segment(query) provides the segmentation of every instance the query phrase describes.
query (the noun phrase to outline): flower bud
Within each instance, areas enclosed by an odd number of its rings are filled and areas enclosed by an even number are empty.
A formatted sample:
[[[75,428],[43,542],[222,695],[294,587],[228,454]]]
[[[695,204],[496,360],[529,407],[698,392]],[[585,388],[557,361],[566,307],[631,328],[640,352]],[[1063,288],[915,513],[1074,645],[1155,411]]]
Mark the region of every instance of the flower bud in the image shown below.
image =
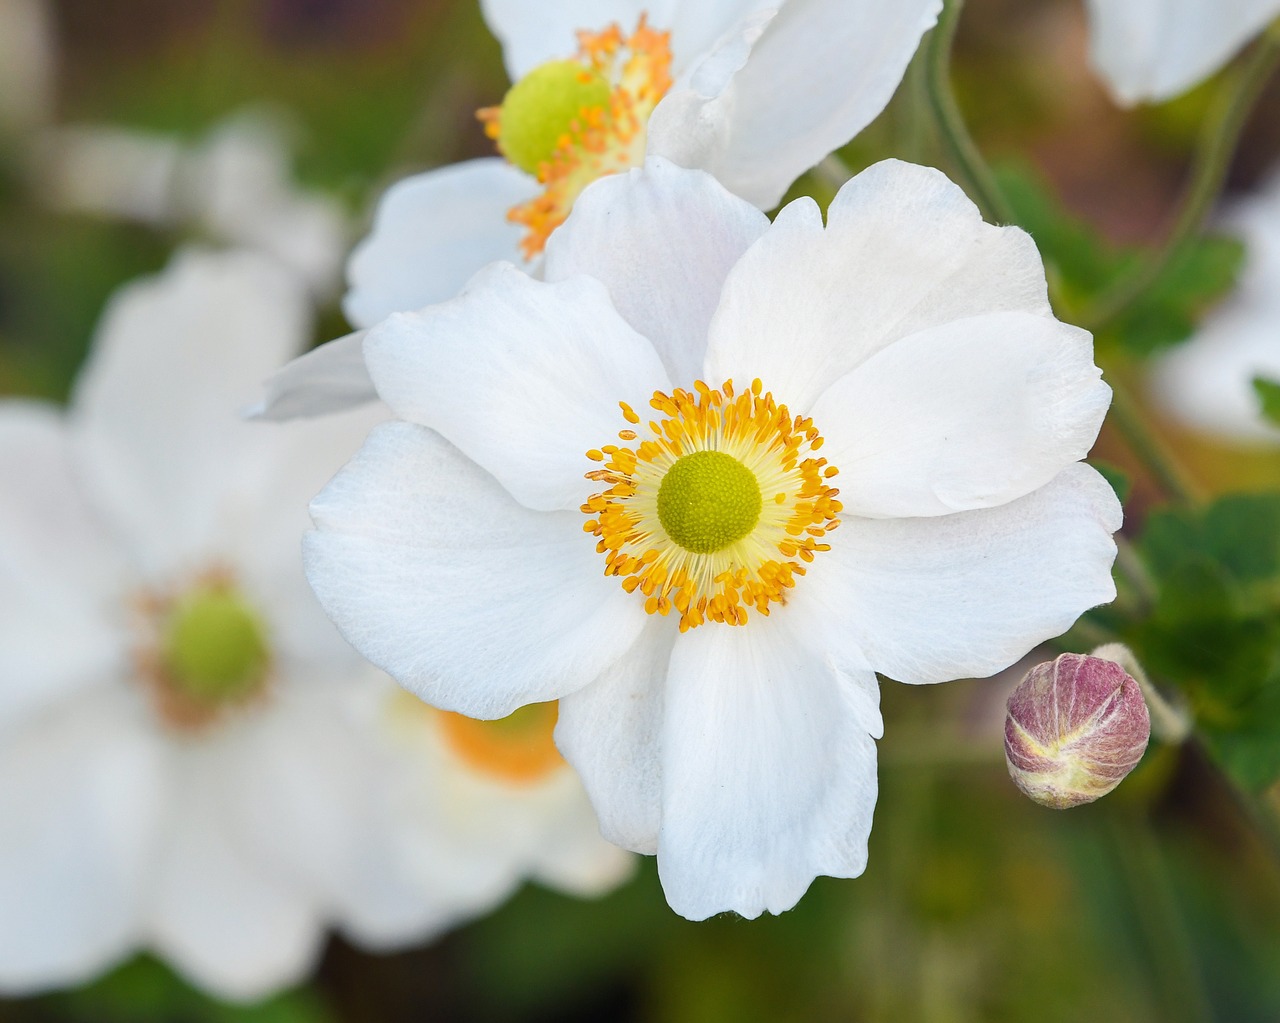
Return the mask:
[[[1005,751],[1009,772],[1015,784],[1034,801],[1048,807],[1067,808],[1095,800],[1113,789],[1139,762],[1147,746],[1151,728],[1148,710],[1139,684],[1117,662],[1102,657],[1067,653],[1031,669],[1009,698],[1005,730]]]

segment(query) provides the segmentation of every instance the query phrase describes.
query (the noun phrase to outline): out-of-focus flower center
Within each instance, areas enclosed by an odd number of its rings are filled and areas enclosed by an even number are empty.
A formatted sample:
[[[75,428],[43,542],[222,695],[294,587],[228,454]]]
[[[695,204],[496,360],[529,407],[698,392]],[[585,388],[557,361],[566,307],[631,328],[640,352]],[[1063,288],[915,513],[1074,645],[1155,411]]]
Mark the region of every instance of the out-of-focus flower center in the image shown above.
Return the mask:
[[[262,694],[270,674],[271,656],[265,622],[228,576],[213,572],[175,596],[146,598],[147,634],[140,657],[142,674],[152,692],[160,717],[172,726],[185,729],[201,727],[217,718],[224,710],[250,701]]]
[[[608,444],[586,456],[604,465],[586,476],[609,487],[581,507],[590,518],[583,529],[599,538],[597,550],[606,556],[605,574],[621,577],[624,590],[642,593],[649,614],[679,613],[681,632],[709,621],[732,625],[746,624],[750,607],[767,616],[770,603],[782,603],[816,553],[831,549],[821,538],[839,525],[838,491],[827,484],[838,472],[816,453],[824,441],[808,417],[794,416],[755,380],[750,389],[738,394],[729,380],[716,390],[699,380],[692,391],[656,392],[649,405],[665,417],[648,423],[651,436],[643,440],[630,427],[618,433],[627,446]],[[627,423],[638,426],[641,418],[629,405],[619,403]]]
[[[524,706],[508,717],[494,721],[482,721],[451,712],[436,711],[439,727],[448,746],[457,757],[479,772],[509,783],[530,784],[541,780],[565,764],[552,740],[559,710],[556,702]]]
[[[596,179],[643,163],[648,119],[671,85],[670,33],[651,30],[643,14],[634,33],[625,37],[617,23],[598,33],[578,32],[579,50],[576,59],[552,61],[535,68],[510,88],[501,105],[477,112],[502,154],[516,166],[535,176],[544,187],[541,195],[510,210],[509,219],[528,228],[520,246],[527,259],[540,254],[550,233],[566,219],[578,194]]]

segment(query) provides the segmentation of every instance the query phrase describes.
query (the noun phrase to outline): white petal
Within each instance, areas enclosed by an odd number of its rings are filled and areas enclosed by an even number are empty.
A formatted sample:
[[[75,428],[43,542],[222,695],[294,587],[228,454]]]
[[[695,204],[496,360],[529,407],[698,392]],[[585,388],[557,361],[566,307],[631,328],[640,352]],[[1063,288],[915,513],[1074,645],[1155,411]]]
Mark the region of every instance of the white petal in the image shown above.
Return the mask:
[[[831,550],[818,556],[785,608],[803,630],[813,623],[843,622],[847,641],[861,651],[872,668],[902,682],[929,683],[967,677],[984,677],[1008,666],[1038,643],[1063,633],[1085,610],[1115,598],[1110,569],[1116,553],[1111,534],[1121,526],[1121,507],[1107,482],[1087,465],[1073,464],[1037,491],[1003,506],[935,517],[885,520],[848,517],[830,538]]]
[[[454,297],[477,271],[494,260],[521,261],[518,245],[524,229],[506,219],[507,211],[537,194],[539,185],[532,178],[497,157],[460,163],[407,178],[392,186],[381,199],[371,232],[354,250],[347,267],[349,290],[342,305],[349,321],[358,328],[371,327],[393,313],[413,310]]]
[[[765,216],[749,204],[731,195],[708,174],[683,170],[660,158],[651,158],[643,169],[600,179],[581,194],[567,222],[551,236],[546,250],[545,277],[551,282],[583,273],[603,282],[618,313],[657,348],[672,381],[689,388],[701,372],[709,325],[729,270],[769,225]]]
[[[882,348],[907,335],[965,317],[1013,309],[1050,316],[1043,266],[1031,237],[1017,228],[998,228],[984,224],[975,205],[939,171],[886,160],[861,173],[845,185],[829,207],[827,229],[813,200],[801,199],[789,204],[728,276],[721,304],[712,322],[706,379],[762,380],[766,389],[795,411],[808,412],[825,388]]]
[[[850,680],[837,678],[819,651],[798,643],[781,615],[755,616],[744,629],[708,625],[679,637],[671,659],[662,736],[663,814],[658,853],[659,874],[670,906],[692,920],[731,910],[750,918],[791,908],[818,874],[852,878],[864,871],[876,791],[875,746],[860,719],[862,699],[849,696]],[[860,684],[875,685],[869,671]]]
[[[1090,334],[1052,319],[1014,311],[977,316],[918,332],[880,351],[835,384],[817,401],[812,412],[826,439],[822,454],[841,471],[837,480],[846,514],[879,517],[934,515],[1006,503],[1047,483],[1066,465],[1085,457],[1094,443],[1111,395],[1093,361]]]
[[[503,46],[505,64],[513,82],[548,60],[573,57],[578,50],[577,31],[599,32],[615,22],[626,33],[631,33],[643,13],[652,28],[670,31],[674,74],[679,75],[699,59],[716,41],[750,13],[767,6],[776,6],[780,0],[701,0],[697,3],[682,3],[678,0],[553,0],[533,5],[523,0],[482,0],[481,7],[486,21]]]
[[[317,416],[346,410],[376,400],[378,395],[364,363],[363,350],[364,331],[357,331],[321,345],[294,359],[272,373],[263,383],[263,398],[242,412],[245,417],[281,421],[301,417]]]
[[[370,332],[365,344],[366,361],[381,397],[400,417],[433,428],[495,476],[522,503],[539,510],[575,509],[600,487],[583,476],[596,466],[585,453],[616,440],[619,429],[628,427],[617,404],[624,400],[637,410],[645,410],[654,391],[671,387],[653,346],[620,319],[601,283],[583,276],[550,284],[536,281],[507,264],[497,264],[483,271],[458,299],[414,313],[396,315]]]
[[[677,89],[664,103],[681,109],[676,117],[663,110],[654,111],[654,151],[711,171],[728,189],[767,210],[776,205],[795,178],[853,137],[880,114],[895,91],[923,35],[936,22],[941,0],[901,0],[895,4],[862,0],[788,0],[757,40],[729,39],[720,45],[741,50],[744,40],[750,47],[750,57],[727,66],[728,75],[696,76],[688,90]],[[680,159],[681,135],[713,138],[712,146],[699,139],[703,151],[696,164]]]
[[[237,413],[257,391],[263,378],[299,350],[310,328],[309,301],[301,282],[274,262],[250,253],[185,253],[161,276],[124,288],[109,305],[75,398],[75,421],[93,496],[128,542],[133,555],[149,573],[170,572],[208,563],[229,503],[254,488],[266,471],[268,451],[261,425],[242,422]]]
[[[1181,94],[1222,67],[1280,11],[1280,0],[1088,0],[1091,62],[1120,103],[1159,102]]]
[[[659,0],[647,3],[642,0],[552,0],[534,5],[524,0],[481,0],[481,9],[486,22],[503,47],[504,59],[511,81],[517,81],[535,67],[550,60],[574,57],[578,49],[577,30],[599,31],[616,21],[624,31],[631,31],[643,11],[665,14],[673,5],[671,0]],[[654,27],[662,27],[667,20],[653,20]]]
[[[294,877],[274,873],[235,844],[225,786],[204,764],[192,764],[181,775],[165,844],[154,878],[155,891],[149,914],[150,940],[157,951],[197,986],[219,997],[239,1001],[256,1000],[298,981],[308,972],[319,953],[323,930],[315,897],[304,891]]]
[[[59,410],[32,402],[11,399],[0,404],[0,479],[21,484],[0,488],[0,730],[25,714],[128,671],[129,637],[123,626],[121,595],[128,591],[129,578],[108,534],[87,508],[72,466],[69,431]]]
[[[7,738],[0,750],[0,912],[0,991],[26,993],[84,982],[137,948],[150,872],[165,765],[160,747],[141,723],[134,704],[115,690],[69,704]]]
[[[412,424],[392,423],[377,427],[360,453],[311,504],[318,530],[304,539],[304,560],[308,577],[328,614],[361,653],[431,704],[482,718],[503,717],[523,704],[560,698],[593,680],[630,647],[643,626],[644,607],[603,574],[603,561],[582,529],[582,516],[575,512],[538,513],[516,504],[495,481],[430,431]]]
[[[677,631],[667,619],[651,615],[643,633],[629,652],[589,686],[561,700],[556,731],[557,746],[582,779],[599,819],[600,833],[611,842],[636,852],[651,854],[657,851],[661,812],[662,779],[660,737],[668,662]]]
[[[1170,416],[1194,428],[1233,441],[1280,443],[1280,428],[1263,417],[1259,397],[1252,383],[1255,376],[1280,381],[1280,338],[1276,332],[1280,319],[1280,302],[1272,297],[1233,300],[1209,316],[1198,335],[1159,358],[1152,366],[1151,387],[1155,399]]]
[[[636,867],[636,857],[601,837],[598,821],[578,780],[565,771],[569,790],[564,796],[560,814],[548,821],[542,847],[536,851],[532,876],[544,884],[574,896],[592,898],[607,894],[631,877]]]

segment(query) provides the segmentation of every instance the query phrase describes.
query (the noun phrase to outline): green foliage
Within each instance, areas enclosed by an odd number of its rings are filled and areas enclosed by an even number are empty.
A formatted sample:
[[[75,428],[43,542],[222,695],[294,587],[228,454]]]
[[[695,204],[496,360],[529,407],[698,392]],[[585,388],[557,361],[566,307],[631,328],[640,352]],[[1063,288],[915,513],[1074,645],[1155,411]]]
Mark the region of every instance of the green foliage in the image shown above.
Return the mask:
[[[139,957],[86,987],[44,1000],[58,1018],[73,1023],[333,1023],[333,1016],[314,993],[306,990],[282,994],[253,1005],[232,1005],[214,1000],[192,988],[161,963],[148,957]]]
[[[1115,286],[1137,270],[1149,254],[1140,246],[1117,246],[1107,241],[1090,223],[1066,211],[1048,183],[1031,168],[1017,163],[1005,165],[996,173],[1003,192],[1015,211],[1017,222],[1035,238],[1043,257],[1061,307],[1058,312],[1068,320],[1078,319]],[[1233,238],[1211,236],[1203,238],[1170,266],[1162,278],[1125,313],[1096,337],[1100,348],[1112,348],[1140,358],[1186,339],[1194,330],[1204,312],[1233,287],[1243,262],[1244,246]]]
[[[1280,381],[1260,376],[1253,378],[1252,384],[1261,402],[1261,409],[1263,416],[1273,424],[1280,426]]]
[[[1280,493],[1226,496],[1202,510],[1165,510],[1151,516],[1138,548],[1155,582],[1157,599],[1149,615],[1132,627],[1128,638],[1150,671],[1183,687],[1190,697],[1207,743],[1234,778],[1249,787],[1262,787],[1280,777]]]

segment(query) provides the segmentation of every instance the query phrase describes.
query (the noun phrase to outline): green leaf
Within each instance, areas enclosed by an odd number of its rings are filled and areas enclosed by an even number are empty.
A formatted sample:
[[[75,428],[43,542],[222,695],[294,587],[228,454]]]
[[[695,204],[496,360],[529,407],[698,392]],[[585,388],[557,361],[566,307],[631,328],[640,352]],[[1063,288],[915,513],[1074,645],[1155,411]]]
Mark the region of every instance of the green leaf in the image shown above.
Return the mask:
[[[1024,164],[1008,163],[997,169],[997,178],[1019,224],[1033,236],[1044,258],[1062,317],[1070,321],[1149,260],[1152,252],[1141,246],[1119,246],[1104,238],[1091,223],[1065,209],[1049,184],[1036,170]],[[1099,347],[1114,347],[1139,358],[1184,340],[1192,334],[1204,313],[1233,287],[1243,262],[1244,250],[1239,240],[1223,237],[1207,237],[1199,240],[1168,268],[1160,281],[1115,323],[1097,337]]]
[[[1262,416],[1274,424],[1280,427],[1280,381],[1260,376],[1256,376],[1252,381],[1254,389],[1260,399]]]

